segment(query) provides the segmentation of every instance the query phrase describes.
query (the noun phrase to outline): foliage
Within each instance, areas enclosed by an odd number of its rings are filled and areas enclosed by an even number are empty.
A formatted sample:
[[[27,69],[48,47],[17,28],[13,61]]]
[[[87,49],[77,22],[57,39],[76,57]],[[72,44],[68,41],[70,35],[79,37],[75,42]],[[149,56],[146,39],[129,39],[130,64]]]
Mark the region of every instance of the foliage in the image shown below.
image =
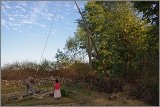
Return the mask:
[[[135,8],[136,7],[138,10],[139,11],[143,13],[143,19],[147,19],[148,22],[154,23],[155,22],[158,26],[159,22],[159,1],[137,1],[139,2],[135,1],[133,3]]]
[[[143,64],[144,68],[144,73],[143,84],[145,88],[144,89],[145,91],[143,93],[147,90],[146,94],[147,93],[149,93],[148,96],[144,96],[146,100],[154,105],[158,105],[158,96],[154,93],[158,93],[159,89],[159,75],[158,77],[159,72],[158,67],[159,69],[159,60],[158,62],[159,56],[158,57],[159,49],[159,14],[159,2],[157,1],[143,1],[139,2],[133,2],[134,6],[135,7],[139,10],[138,11],[143,13],[143,15],[142,19],[147,19],[147,21],[149,24],[149,26],[147,32],[147,36],[146,40],[147,44],[147,50],[145,52],[144,56],[144,60],[145,60]]]
[[[100,81],[103,84],[99,84],[100,90],[106,90],[111,92],[115,91],[113,89],[121,90],[123,88],[121,86],[125,84],[136,84],[131,94],[137,98],[148,98],[147,102],[150,102],[154,105],[158,105],[158,98],[157,94],[159,90],[159,73],[158,69],[159,65],[159,28],[159,12],[158,14],[159,2],[157,1],[138,1],[131,2],[125,1],[121,2],[109,1],[91,1],[93,2],[88,2],[82,12],[85,20],[91,32],[93,40],[98,50],[99,56],[95,51],[94,47],[91,45],[92,58],[93,70],[95,74],[88,78],[89,74],[91,71],[88,67],[88,59],[87,54],[89,54],[88,47],[87,38],[88,34],[82,18],[77,19],[78,24],[77,29],[74,35],[66,40],[66,43],[63,51],[58,49],[55,58],[56,56],[57,62],[50,62],[45,60],[40,64],[32,63],[28,62],[23,64],[16,63],[3,68],[3,70],[8,69],[17,70],[24,69],[28,71],[53,71],[59,69],[67,69],[72,72],[68,72],[65,74],[74,73],[76,79],[85,81],[89,82],[91,78],[96,81],[93,85],[97,85]],[[62,93],[66,96],[68,92],[66,89],[62,89]],[[108,74],[107,80],[104,74]],[[108,79],[112,82],[107,83]],[[111,83],[110,87],[106,86]],[[149,94],[147,97],[147,92]],[[102,63],[99,62],[102,61]]]
[[[141,21],[134,13],[134,11],[132,8],[131,3],[127,2],[90,2],[85,6],[85,10],[83,11],[86,21],[87,21],[91,31],[92,31],[92,35],[99,51],[100,56],[104,65],[105,65],[105,72],[118,74],[115,72],[119,72],[123,74],[125,73],[132,72],[137,69],[138,66],[137,59],[140,58],[140,54],[146,49],[146,42],[145,44],[146,37],[146,33],[145,35],[146,29],[146,23]],[[97,69],[95,70],[102,71],[101,66],[101,65],[95,54],[95,51],[93,51],[93,67]],[[80,27],[84,25],[82,20],[78,20]]]
[[[69,94],[69,90],[63,89],[59,90],[61,91],[61,95],[64,96],[68,96]]]
[[[159,80],[158,73],[158,45],[159,33],[158,20],[159,14],[158,12],[159,2],[155,1],[128,2],[94,1],[86,3],[87,4],[82,12],[87,25],[92,33],[92,37],[100,55],[98,57],[96,53],[94,49],[93,49],[92,53],[93,69],[99,72],[97,76],[104,79],[103,72],[109,73],[109,77],[115,77],[120,79],[119,77],[123,78],[126,83],[134,83],[139,77],[142,81],[143,86],[144,85],[145,89],[149,89],[149,92],[152,92],[155,88],[157,93],[158,85],[158,78]],[[83,45],[87,51],[86,39],[87,35],[86,26],[82,19],[78,19],[78,28],[75,38],[79,35],[79,37],[84,38],[78,41]],[[137,10],[144,13],[137,14]],[[105,65],[104,72],[101,65]],[[100,59],[104,63],[102,64],[100,63]],[[85,32],[82,34],[78,33],[80,32]]]

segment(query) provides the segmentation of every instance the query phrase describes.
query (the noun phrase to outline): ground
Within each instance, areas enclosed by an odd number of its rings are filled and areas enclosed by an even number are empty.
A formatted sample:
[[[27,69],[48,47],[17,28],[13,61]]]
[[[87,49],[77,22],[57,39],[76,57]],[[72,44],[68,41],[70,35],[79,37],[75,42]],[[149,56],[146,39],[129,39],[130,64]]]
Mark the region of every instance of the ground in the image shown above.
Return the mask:
[[[20,101],[19,101],[12,99],[10,100],[8,99],[9,93],[16,93],[16,97],[17,96],[25,92],[25,87],[19,87],[15,88],[11,87],[5,88],[3,86],[1,91],[2,93],[2,101],[1,99],[2,105],[11,106],[24,106],[43,105],[59,105],[63,106],[65,105],[72,106],[70,105],[78,106],[82,105],[89,106],[126,106],[146,106],[150,104],[144,103],[146,102],[131,99],[121,92],[122,93],[115,93],[120,97],[116,97],[118,98],[114,100],[109,100],[107,96],[109,96],[106,94],[101,92],[95,91],[91,91],[83,85],[79,84],[75,84],[71,86],[69,86],[63,85],[62,88],[65,89],[70,90],[69,95],[65,96],[62,96],[62,98],[58,100],[55,100],[53,97],[49,96],[45,96],[42,98],[38,98],[34,96],[30,96]],[[42,89],[53,90],[53,86],[49,85],[45,85],[36,87],[38,89]]]

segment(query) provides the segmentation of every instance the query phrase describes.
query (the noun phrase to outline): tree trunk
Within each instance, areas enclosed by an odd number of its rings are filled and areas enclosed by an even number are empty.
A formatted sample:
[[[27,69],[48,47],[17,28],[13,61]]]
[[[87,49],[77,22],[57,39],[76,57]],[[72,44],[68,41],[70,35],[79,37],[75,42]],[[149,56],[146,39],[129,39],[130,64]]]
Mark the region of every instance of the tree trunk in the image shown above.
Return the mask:
[[[89,61],[90,69],[92,69],[92,58],[91,60],[92,56],[91,43],[91,41],[89,35],[88,36],[88,51]]]

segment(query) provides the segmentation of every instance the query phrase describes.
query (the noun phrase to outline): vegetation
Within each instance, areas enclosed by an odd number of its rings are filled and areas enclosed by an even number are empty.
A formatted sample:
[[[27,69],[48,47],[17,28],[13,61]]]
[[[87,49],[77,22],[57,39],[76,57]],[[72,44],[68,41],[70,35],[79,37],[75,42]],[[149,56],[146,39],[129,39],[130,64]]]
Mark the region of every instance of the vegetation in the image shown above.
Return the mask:
[[[65,84],[63,84],[62,89],[63,97],[59,100],[54,100],[53,97],[50,96],[46,97],[46,95],[43,99],[39,99],[36,97],[30,97],[32,96],[23,99],[22,101],[12,100],[7,100],[7,98],[3,95],[4,93],[2,92],[2,106],[26,106],[43,105],[57,105],[66,106],[66,105],[70,106],[74,105],[75,106],[85,105],[92,106],[96,105],[100,106],[100,105],[104,106],[111,105],[115,106],[118,105],[130,105],[145,106],[150,105],[143,101],[133,100],[126,98],[123,94],[123,101],[122,98],[121,100],[122,96],[118,98],[115,100],[107,100],[106,95],[103,93],[98,93],[97,91],[93,91],[90,93],[89,94],[89,89],[85,86],[81,84],[80,86],[79,82],[77,85],[76,83],[69,86],[68,86]],[[25,92],[19,88],[3,88],[4,90],[8,90],[8,91],[13,93],[14,92],[19,91],[17,92]],[[43,89],[47,87],[51,89],[53,88],[52,85],[46,86],[45,87],[45,84],[40,87],[37,87],[37,89]],[[7,91],[6,94],[8,93]]]
[[[14,71],[18,73],[23,72],[24,76],[26,72],[30,75],[29,73],[38,72],[39,75],[43,76],[48,73],[56,75],[63,76],[71,78],[79,83],[88,83],[87,87],[88,89],[97,90],[102,92],[109,93],[124,91],[126,86],[128,94],[133,98],[140,99],[148,102],[153,105],[159,105],[159,70],[158,72],[159,64],[159,58],[158,54],[159,42],[158,43],[159,37],[159,2],[157,1],[126,2],[104,1],[91,1],[93,2],[88,2],[82,12],[85,20],[89,29],[92,33],[91,35],[99,54],[97,54],[95,49],[92,43],[90,43],[91,49],[88,48],[88,33],[86,29],[86,25],[82,19],[77,19],[78,26],[74,36],[67,39],[66,44],[64,50],[58,50],[56,55],[57,61],[55,62],[51,62],[44,60],[41,64],[37,64],[32,62],[26,62],[21,64],[17,63],[11,64],[13,65],[8,65],[2,69],[2,79],[11,79],[8,73],[3,71],[7,71],[9,72]],[[92,69],[89,68],[88,58],[87,55],[89,56],[91,51]],[[67,89],[62,89],[64,95],[67,95],[68,93]],[[132,87],[132,89],[127,87],[128,86]],[[19,79],[21,77],[16,77]]]

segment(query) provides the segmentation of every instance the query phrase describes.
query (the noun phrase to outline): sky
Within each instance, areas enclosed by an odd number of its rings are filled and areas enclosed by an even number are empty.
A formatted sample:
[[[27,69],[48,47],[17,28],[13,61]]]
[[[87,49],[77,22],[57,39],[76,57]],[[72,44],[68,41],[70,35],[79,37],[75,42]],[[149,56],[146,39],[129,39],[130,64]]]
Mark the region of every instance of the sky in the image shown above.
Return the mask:
[[[74,33],[76,30],[77,25],[76,20],[80,18],[80,14],[79,14],[75,4],[74,5],[74,1],[5,1],[1,2],[1,66],[4,66],[6,64],[16,62],[33,61],[38,63],[40,61],[42,53],[52,22],[53,22],[53,24],[49,38],[44,52],[43,59],[46,59],[52,61],[56,61],[55,54],[56,56],[57,49],[63,50],[67,38],[71,36],[74,36]],[[79,1],[77,2],[81,9],[83,9],[85,4],[88,2],[85,1]]]

